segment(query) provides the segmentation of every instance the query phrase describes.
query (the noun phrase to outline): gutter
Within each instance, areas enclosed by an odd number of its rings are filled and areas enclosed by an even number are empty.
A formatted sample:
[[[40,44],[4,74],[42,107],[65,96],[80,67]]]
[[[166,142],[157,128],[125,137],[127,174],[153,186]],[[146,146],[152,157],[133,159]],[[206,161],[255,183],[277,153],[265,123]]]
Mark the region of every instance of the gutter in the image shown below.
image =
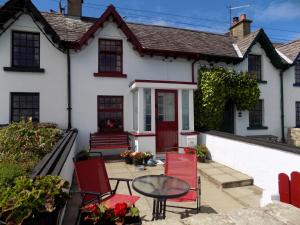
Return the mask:
[[[192,83],[195,83],[195,77],[194,79],[195,71],[194,66],[196,62],[198,62],[200,59],[200,57],[198,57],[193,61],[191,67],[192,65]]]
[[[70,130],[72,128],[71,117],[71,113],[72,109],[71,104],[71,65],[70,54],[70,50],[71,49],[67,48],[67,86],[68,108],[67,107],[68,115],[68,129]]]
[[[280,69],[280,74],[279,72],[280,78],[280,99],[281,115],[281,134],[282,138],[281,139],[284,144],[286,142],[284,132],[284,100],[283,83],[283,69]]]

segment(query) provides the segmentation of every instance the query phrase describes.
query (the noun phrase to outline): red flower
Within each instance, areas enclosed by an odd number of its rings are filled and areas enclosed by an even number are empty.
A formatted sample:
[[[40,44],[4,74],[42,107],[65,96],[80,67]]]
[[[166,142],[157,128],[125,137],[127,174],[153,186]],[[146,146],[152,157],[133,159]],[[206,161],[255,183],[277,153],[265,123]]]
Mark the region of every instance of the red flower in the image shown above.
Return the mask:
[[[90,204],[84,207],[84,209],[88,211],[93,213],[97,213],[98,209],[97,205],[95,204]]]
[[[125,203],[118,203],[115,205],[114,212],[116,217],[125,217],[125,216],[127,212],[127,204]]]

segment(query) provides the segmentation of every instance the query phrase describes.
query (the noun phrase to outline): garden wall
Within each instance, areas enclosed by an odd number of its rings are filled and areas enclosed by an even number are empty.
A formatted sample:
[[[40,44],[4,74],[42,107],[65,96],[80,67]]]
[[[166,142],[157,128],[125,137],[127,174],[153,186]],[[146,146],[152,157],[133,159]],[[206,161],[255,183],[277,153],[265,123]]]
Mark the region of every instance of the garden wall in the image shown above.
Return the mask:
[[[258,140],[256,140],[231,134],[213,131],[198,134],[198,143],[205,144],[208,148],[212,156],[212,160],[220,163],[253,177],[255,185],[263,189],[263,193],[261,201],[261,205],[263,206],[273,201],[279,199],[278,188],[278,174],[282,172],[289,174],[293,171],[300,171],[300,148],[290,146],[283,144],[274,143]]]

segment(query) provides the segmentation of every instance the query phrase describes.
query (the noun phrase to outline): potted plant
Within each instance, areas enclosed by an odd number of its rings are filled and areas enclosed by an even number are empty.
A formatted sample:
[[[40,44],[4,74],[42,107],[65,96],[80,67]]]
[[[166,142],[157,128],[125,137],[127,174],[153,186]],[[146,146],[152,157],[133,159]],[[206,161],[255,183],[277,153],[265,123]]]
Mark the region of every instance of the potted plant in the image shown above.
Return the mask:
[[[3,190],[0,194],[0,220],[4,220],[7,224],[14,225],[18,224],[27,225],[51,225],[56,224],[58,214],[65,204],[69,196],[63,189],[68,188],[68,182],[57,176],[50,176],[38,177],[34,180],[27,177],[21,177],[17,178],[14,185]]]
[[[126,165],[127,164],[132,164],[133,162],[132,154],[135,152],[131,150],[127,150],[123,152],[119,155],[125,160]]]
[[[152,157],[153,159],[153,154],[150,152],[145,152],[144,155],[144,162],[146,166],[148,162]]]
[[[206,162],[206,159],[209,152],[208,149],[205,145],[197,145],[196,148],[196,152],[198,161],[201,162]]]
[[[145,153],[143,152],[135,152],[133,153],[132,154],[133,160],[133,164],[136,165],[143,165],[144,163]]]
[[[141,224],[140,219],[139,212],[138,208],[124,202],[120,202],[115,205],[115,208],[108,208],[104,205],[98,203],[90,204],[84,207],[82,215],[80,219],[80,225],[122,225],[137,224],[135,225]]]

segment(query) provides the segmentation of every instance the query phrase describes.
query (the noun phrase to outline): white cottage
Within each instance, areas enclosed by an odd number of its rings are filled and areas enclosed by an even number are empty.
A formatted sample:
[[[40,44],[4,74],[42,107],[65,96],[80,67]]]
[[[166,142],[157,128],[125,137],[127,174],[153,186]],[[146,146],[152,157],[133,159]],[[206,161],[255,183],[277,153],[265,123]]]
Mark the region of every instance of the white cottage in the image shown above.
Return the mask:
[[[243,15],[239,18],[235,18],[229,33],[225,35],[178,28],[125,22],[111,4],[99,18],[85,17],[81,15],[82,0],[70,0],[68,15],[53,13],[40,13],[29,0],[9,0],[0,10],[0,68],[0,99],[2,107],[0,109],[0,124],[6,124],[30,116],[36,121],[57,123],[62,128],[76,127],[79,131],[79,146],[86,149],[89,145],[90,134],[97,133],[98,147],[103,149],[111,147],[120,148],[126,147],[127,137],[131,140],[131,147],[138,151],[150,151],[158,153],[167,149],[182,146],[195,145],[197,133],[194,129],[194,107],[193,94],[197,86],[197,70],[203,65],[223,66],[239,70],[252,72],[260,83],[261,99],[256,109],[251,112],[237,112],[233,105],[228,105],[223,130],[246,136],[259,135],[272,135],[283,138],[281,81],[282,71],[288,67],[288,63],[275,49],[262,29],[251,33],[250,21]]]

